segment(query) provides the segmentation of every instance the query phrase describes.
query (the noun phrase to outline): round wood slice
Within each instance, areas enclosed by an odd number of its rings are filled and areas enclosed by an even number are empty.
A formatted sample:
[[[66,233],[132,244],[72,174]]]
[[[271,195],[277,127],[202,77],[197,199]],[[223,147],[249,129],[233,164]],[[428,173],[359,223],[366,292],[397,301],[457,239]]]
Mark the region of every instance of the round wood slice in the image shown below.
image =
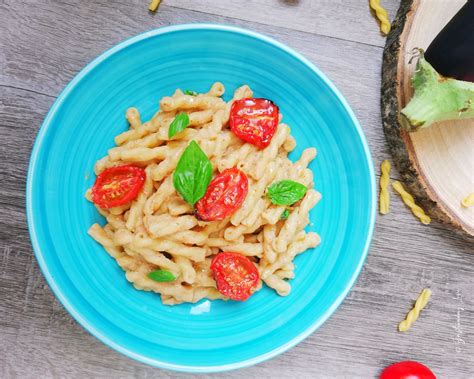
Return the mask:
[[[393,156],[395,164],[399,170],[406,185],[418,202],[432,217],[449,224],[474,236],[474,207],[465,208],[461,206],[461,200],[474,190],[474,120],[441,122],[417,132],[409,133],[402,129],[399,119],[399,112],[408,102],[412,96],[413,92],[410,82],[416,63],[416,59],[409,63],[414,48],[421,48],[425,50],[441,30],[466,2],[466,0],[403,0],[392,26],[392,30],[388,36],[384,51],[382,75],[382,117],[385,134]]]

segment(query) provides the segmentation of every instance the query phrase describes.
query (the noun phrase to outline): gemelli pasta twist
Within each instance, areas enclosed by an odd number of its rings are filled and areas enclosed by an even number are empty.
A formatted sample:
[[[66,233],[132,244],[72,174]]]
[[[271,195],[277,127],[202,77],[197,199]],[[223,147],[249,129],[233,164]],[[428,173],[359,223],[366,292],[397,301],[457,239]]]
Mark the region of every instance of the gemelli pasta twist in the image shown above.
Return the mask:
[[[379,200],[379,209],[381,214],[387,214],[389,211],[390,199],[390,195],[388,189],[390,178],[390,174],[391,166],[389,160],[384,160],[381,165],[380,189]]]
[[[380,5],[380,0],[369,0],[370,7],[373,9],[377,18],[380,22],[380,30],[386,35],[390,32],[391,26],[388,16],[388,14],[386,10]]]
[[[462,206],[466,208],[474,205],[474,192],[464,198],[461,202]]]
[[[157,9],[161,1],[162,0],[152,0],[149,5],[148,9],[153,12],[155,12]]]
[[[422,208],[415,204],[414,198],[405,190],[402,184],[398,181],[393,181],[392,185],[396,192],[400,194],[404,203],[409,207],[414,215],[419,218],[422,223],[426,225],[430,224],[431,220],[429,216],[425,214],[424,210]]]
[[[406,319],[400,322],[398,327],[400,332],[404,332],[410,329],[411,325],[417,320],[421,311],[427,304],[431,296],[431,290],[425,288],[419,296],[416,301],[414,306],[412,310],[410,310],[406,317]]]

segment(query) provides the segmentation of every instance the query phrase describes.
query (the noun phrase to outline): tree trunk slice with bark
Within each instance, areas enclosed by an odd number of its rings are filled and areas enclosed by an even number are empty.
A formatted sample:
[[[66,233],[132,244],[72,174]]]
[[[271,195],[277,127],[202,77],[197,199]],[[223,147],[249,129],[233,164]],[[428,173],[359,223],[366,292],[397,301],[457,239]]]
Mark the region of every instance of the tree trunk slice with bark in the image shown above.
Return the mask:
[[[381,107],[384,130],[394,161],[406,185],[418,202],[430,216],[474,236],[474,207],[467,208],[461,207],[461,200],[474,190],[474,120],[469,120],[442,122],[413,133],[409,133],[402,129],[399,119],[399,112],[411,98],[413,90],[409,81],[415,68],[416,59],[409,63],[414,48],[426,49],[439,32],[466,2],[465,0],[402,0],[390,33],[387,38],[383,59]]]

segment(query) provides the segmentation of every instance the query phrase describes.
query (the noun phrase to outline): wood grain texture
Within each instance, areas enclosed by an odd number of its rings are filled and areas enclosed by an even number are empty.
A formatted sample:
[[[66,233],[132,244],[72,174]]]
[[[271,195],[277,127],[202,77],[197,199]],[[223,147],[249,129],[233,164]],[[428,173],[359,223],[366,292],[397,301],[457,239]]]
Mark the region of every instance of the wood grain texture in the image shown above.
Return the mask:
[[[427,0],[403,0],[384,51],[382,98],[382,107],[384,128],[396,164],[417,200],[431,216],[474,236],[474,208],[467,209],[461,206],[461,200],[474,189],[474,156],[473,152],[474,134],[474,120],[453,121],[446,121],[412,133],[406,132],[401,125],[398,114],[411,98],[413,91],[410,80],[415,69],[416,61],[411,60],[413,49],[420,48],[425,50],[441,29],[465,3],[465,0],[438,0],[434,3]]]
[[[224,0],[203,0],[199,1],[191,0],[168,0],[165,4],[186,9],[190,9],[216,15],[230,17],[253,22],[316,34],[377,46],[383,46],[384,40],[378,27],[378,22],[372,17],[367,5],[368,1],[326,0],[248,0],[244,1]],[[398,0],[383,0],[382,4],[392,18],[395,14],[398,7]]]
[[[331,11],[327,1],[311,1],[314,9],[326,8],[326,21],[314,16],[326,29],[311,31],[285,24],[282,20],[292,18],[296,1],[272,1],[282,14],[273,14],[272,8],[264,8],[272,22],[248,22],[228,5],[224,7],[225,15],[244,19],[236,19],[171,6],[186,7],[184,3],[164,1],[157,15],[149,14],[144,1],[115,1],[113,8],[104,1],[21,1],[7,0],[0,3],[0,168],[0,293],[0,377],[5,378],[130,378],[192,378],[196,376],[161,371],[133,361],[113,351],[83,330],[54,298],[39,269],[30,246],[25,217],[25,180],[29,156],[36,132],[58,93],[83,65],[107,48],[130,36],[155,27],[186,22],[220,22],[243,26],[272,36],[303,53],[330,77],[349,100],[367,135],[377,168],[380,161],[388,157],[379,113],[382,43],[359,43],[351,33],[358,24],[362,34],[378,33],[377,23],[363,14],[360,0],[345,1],[349,9],[360,9],[359,13],[337,13],[337,7]],[[378,219],[370,254],[355,287],[339,309],[315,334],[281,356],[253,367],[219,375],[201,375],[197,378],[375,378],[383,367],[396,360],[415,359],[430,365],[440,378],[472,378],[474,374],[473,350],[474,338],[474,245],[435,223],[429,227],[420,224],[394,194],[391,213]],[[411,331],[403,335],[396,331],[397,324],[406,314],[419,292],[427,285],[433,290],[433,298]],[[330,21],[341,19],[339,30],[331,30]],[[267,1],[253,2],[253,6],[264,6]],[[195,7],[205,4],[210,1],[195,1]],[[387,2],[394,9],[396,1]]]

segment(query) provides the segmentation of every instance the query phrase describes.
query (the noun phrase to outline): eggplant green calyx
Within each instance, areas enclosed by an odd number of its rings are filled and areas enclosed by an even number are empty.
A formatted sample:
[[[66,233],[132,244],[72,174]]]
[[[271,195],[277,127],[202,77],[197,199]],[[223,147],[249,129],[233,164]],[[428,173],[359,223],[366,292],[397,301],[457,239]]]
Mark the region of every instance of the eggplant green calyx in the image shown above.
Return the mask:
[[[474,118],[474,83],[444,77],[439,74],[424,57],[423,50],[419,49],[420,53],[416,68],[411,81],[414,90],[414,94],[411,100],[401,112],[401,119],[402,125],[407,131],[412,132],[429,127],[435,122],[449,120],[457,120],[470,118]]]

